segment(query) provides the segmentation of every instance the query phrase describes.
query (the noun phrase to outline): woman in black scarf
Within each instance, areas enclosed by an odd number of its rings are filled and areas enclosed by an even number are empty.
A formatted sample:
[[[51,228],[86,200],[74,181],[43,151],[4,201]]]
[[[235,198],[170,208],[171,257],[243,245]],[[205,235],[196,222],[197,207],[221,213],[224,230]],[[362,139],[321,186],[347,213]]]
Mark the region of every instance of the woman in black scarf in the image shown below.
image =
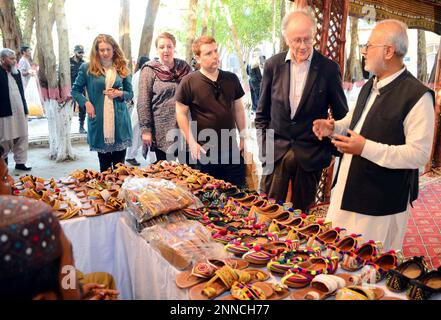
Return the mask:
[[[164,32],[156,38],[155,43],[160,61],[151,61],[144,66],[141,72],[139,83],[139,94],[137,107],[140,127],[142,135],[144,154],[147,147],[154,147],[156,154],[157,160],[175,160],[177,148],[173,148],[174,141],[167,140],[167,133],[171,130],[178,132],[175,109],[175,92],[180,80],[191,71],[191,67],[184,61],[174,57],[176,42],[175,38],[171,33]]]

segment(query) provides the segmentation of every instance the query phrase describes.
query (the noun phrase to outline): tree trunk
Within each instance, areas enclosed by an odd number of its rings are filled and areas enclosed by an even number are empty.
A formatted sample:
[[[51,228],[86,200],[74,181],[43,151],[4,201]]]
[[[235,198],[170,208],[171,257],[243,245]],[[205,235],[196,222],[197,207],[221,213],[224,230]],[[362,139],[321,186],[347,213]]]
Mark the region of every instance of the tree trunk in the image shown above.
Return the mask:
[[[191,62],[193,56],[192,51],[192,45],[195,39],[196,32],[197,16],[197,8],[198,0],[189,0],[189,6],[188,23],[189,23],[188,27],[186,45],[186,59],[187,63]]]
[[[281,32],[279,48],[279,52],[287,51],[288,49],[288,47],[285,41],[284,36]],[[280,13],[281,17],[281,21],[282,23],[283,19],[287,12],[287,5],[286,0],[281,0],[281,9]]]
[[[426,83],[428,79],[427,74],[427,58],[425,30],[417,30],[418,34],[418,40],[417,61],[417,77],[421,82]]]
[[[275,55],[276,53],[276,18],[277,14],[276,9],[277,7],[276,0],[272,0],[273,10],[273,25],[272,36],[272,40],[273,46],[272,55]]]
[[[48,6],[48,0],[36,0],[35,5],[36,31],[38,44],[37,48],[40,66],[39,76],[42,89],[43,99],[48,122],[49,136],[49,150],[51,159],[59,161],[71,159],[70,140],[70,123],[72,108],[60,106],[57,102],[63,100],[60,96],[60,90],[57,77],[57,70],[52,37],[52,20],[49,13]],[[70,66],[68,62],[66,64],[66,54],[68,58],[67,26],[64,13],[64,0],[54,0],[51,10],[54,20],[57,15],[58,38],[60,51],[65,50],[60,56],[60,79],[61,83],[69,88],[70,78]],[[64,157],[62,153],[67,153]]]
[[[53,29],[53,28],[55,21],[55,15],[54,10],[55,12],[55,6],[52,6],[49,10],[49,16],[48,27],[49,25],[51,32]],[[38,41],[38,37],[36,40],[36,44],[34,52],[33,61],[35,64],[39,65],[39,52],[38,47],[39,45]],[[35,21],[36,23],[37,16],[36,18],[35,6],[34,4],[33,8],[34,12]]]
[[[244,56],[241,48],[240,43],[234,23],[232,20],[231,14],[228,5],[225,5],[222,0],[220,0],[220,4],[224,11],[227,22],[228,25],[231,31],[234,45],[237,57],[238,58],[241,70],[242,82],[242,86],[246,87],[248,84],[248,78],[246,72],[246,66],[244,62]]]
[[[154,26],[156,18],[160,3],[160,0],[149,0],[148,6],[147,6],[145,18],[140,45],[138,56],[150,56],[150,52],[152,41],[154,30]]]
[[[211,37],[215,38],[216,31],[216,27],[218,19],[217,12],[216,13],[217,5],[217,1],[213,0],[212,4],[211,13],[212,11],[211,32]]]
[[[27,12],[26,17],[26,19],[23,31],[23,43],[29,45],[31,44],[32,38],[33,30],[35,22],[35,10],[34,6],[30,5]]]
[[[211,8],[211,0],[206,0],[205,5],[204,12],[204,16],[202,24],[201,33],[201,35],[206,35],[208,32],[208,24]]]
[[[350,26],[351,40],[351,44],[349,56],[347,61],[345,75],[344,80],[351,83],[359,81],[363,79],[361,62],[358,58],[357,53],[357,48],[359,44],[358,29],[358,18],[354,17],[350,17],[351,24]]]
[[[121,0],[121,12],[119,24],[120,40],[119,38],[120,45],[128,61],[128,66],[131,71],[132,69],[132,58],[131,49],[130,26],[130,4],[129,0]]]
[[[22,43],[22,35],[19,22],[17,17],[15,8],[14,1],[10,0],[0,0],[0,30],[2,33],[3,47],[11,49],[18,53],[20,51],[20,47]]]
[[[70,100],[71,83],[69,51],[68,30],[64,7],[65,0],[54,0],[53,4],[55,20],[56,20],[59,48],[59,74],[58,72],[59,90],[61,99],[57,102],[61,104],[57,106],[55,112],[55,117],[56,139],[57,143],[56,147],[57,151],[56,161],[58,162],[75,159],[72,149],[70,133],[71,124],[73,113],[73,109]]]

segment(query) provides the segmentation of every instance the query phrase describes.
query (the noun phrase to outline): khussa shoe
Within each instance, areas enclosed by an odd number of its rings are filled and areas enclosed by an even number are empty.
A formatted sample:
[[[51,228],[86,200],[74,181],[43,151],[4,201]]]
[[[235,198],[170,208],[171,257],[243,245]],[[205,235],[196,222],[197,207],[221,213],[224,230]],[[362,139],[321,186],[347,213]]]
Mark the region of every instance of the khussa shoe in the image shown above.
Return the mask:
[[[398,250],[396,251],[392,250],[385,253],[378,257],[372,261],[367,261],[366,264],[374,267],[376,272],[376,281],[377,283],[383,280],[390,270],[394,269],[401,263],[402,259],[402,252]]]
[[[299,250],[287,250],[283,252],[280,256],[272,258],[267,265],[267,269],[271,271],[279,274],[283,274],[296,265],[300,263],[308,260],[309,258],[319,256],[321,252],[317,251],[304,249],[303,250],[297,249]]]
[[[304,262],[300,262],[294,266],[294,267],[287,271],[283,278],[281,280],[282,284],[292,288],[302,288],[308,286],[312,280],[318,275],[323,274],[334,274],[338,268],[339,261],[337,257],[327,257],[327,258],[319,256],[320,257],[312,257]]]
[[[395,269],[390,270],[386,277],[386,285],[388,289],[394,292],[401,292],[405,291],[408,287],[411,280],[419,280],[428,273],[429,269],[423,256],[419,256],[407,260]]]
[[[344,255],[343,260],[341,265],[342,269],[352,272],[362,269],[365,264],[374,260],[381,252],[382,246],[381,242],[370,241],[360,246],[357,250],[348,252]]]
[[[428,300],[432,295],[441,293],[441,266],[439,266],[437,270],[433,270],[426,274],[418,280],[410,280],[410,284],[407,289],[406,292],[407,297],[412,300]]]

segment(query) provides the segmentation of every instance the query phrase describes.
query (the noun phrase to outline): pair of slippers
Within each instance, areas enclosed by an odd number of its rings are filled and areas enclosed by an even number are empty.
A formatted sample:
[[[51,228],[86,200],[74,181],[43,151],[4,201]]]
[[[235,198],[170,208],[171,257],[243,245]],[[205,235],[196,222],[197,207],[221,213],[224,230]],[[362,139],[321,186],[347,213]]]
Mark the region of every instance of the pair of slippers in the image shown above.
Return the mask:
[[[336,300],[403,300],[399,298],[390,296],[385,296],[385,292],[382,288],[376,287],[368,287],[360,285],[361,281],[360,277],[347,274],[340,274],[334,275],[322,274],[315,277],[311,282],[310,287],[299,290],[291,294],[291,299],[296,300],[323,300],[334,295]]]
[[[230,290],[231,294],[224,297],[219,300],[280,300],[284,299],[289,296],[289,289],[281,286],[266,282],[258,282],[251,284],[243,284],[236,282]]]

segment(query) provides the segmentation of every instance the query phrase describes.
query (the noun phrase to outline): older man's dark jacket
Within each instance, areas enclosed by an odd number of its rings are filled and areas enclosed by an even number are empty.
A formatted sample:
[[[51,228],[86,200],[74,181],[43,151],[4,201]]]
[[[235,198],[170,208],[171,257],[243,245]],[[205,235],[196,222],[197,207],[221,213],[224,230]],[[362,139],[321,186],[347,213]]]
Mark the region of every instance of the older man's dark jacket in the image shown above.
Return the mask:
[[[12,116],[12,112],[9,93],[9,88],[7,72],[4,68],[0,66],[0,117],[5,117]],[[19,70],[17,74],[11,74],[17,83],[23,104],[24,108],[25,114],[28,114],[28,110],[27,105],[25,98],[24,90],[21,75]]]
[[[308,76],[305,83],[304,91],[295,116],[291,120],[291,110],[289,98],[290,88],[290,62],[285,60],[288,52],[279,53],[268,60],[265,65],[261,88],[261,94],[256,114],[256,129],[274,129],[274,162],[280,160],[290,148],[293,148],[299,165],[306,171],[310,172],[319,170],[329,166],[332,157],[333,147],[328,138],[321,141],[317,139],[312,130],[314,119],[326,119],[328,115],[328,109],[331,108],[334,119],[338,120],[344,117],[348,111],[347,101],[342,86],[342,80],[338,64],[325,57],[318,52],[314,51]],[[267,156],[263,149],[262,155]],[[261,158],[269,163],[268,159]]]

